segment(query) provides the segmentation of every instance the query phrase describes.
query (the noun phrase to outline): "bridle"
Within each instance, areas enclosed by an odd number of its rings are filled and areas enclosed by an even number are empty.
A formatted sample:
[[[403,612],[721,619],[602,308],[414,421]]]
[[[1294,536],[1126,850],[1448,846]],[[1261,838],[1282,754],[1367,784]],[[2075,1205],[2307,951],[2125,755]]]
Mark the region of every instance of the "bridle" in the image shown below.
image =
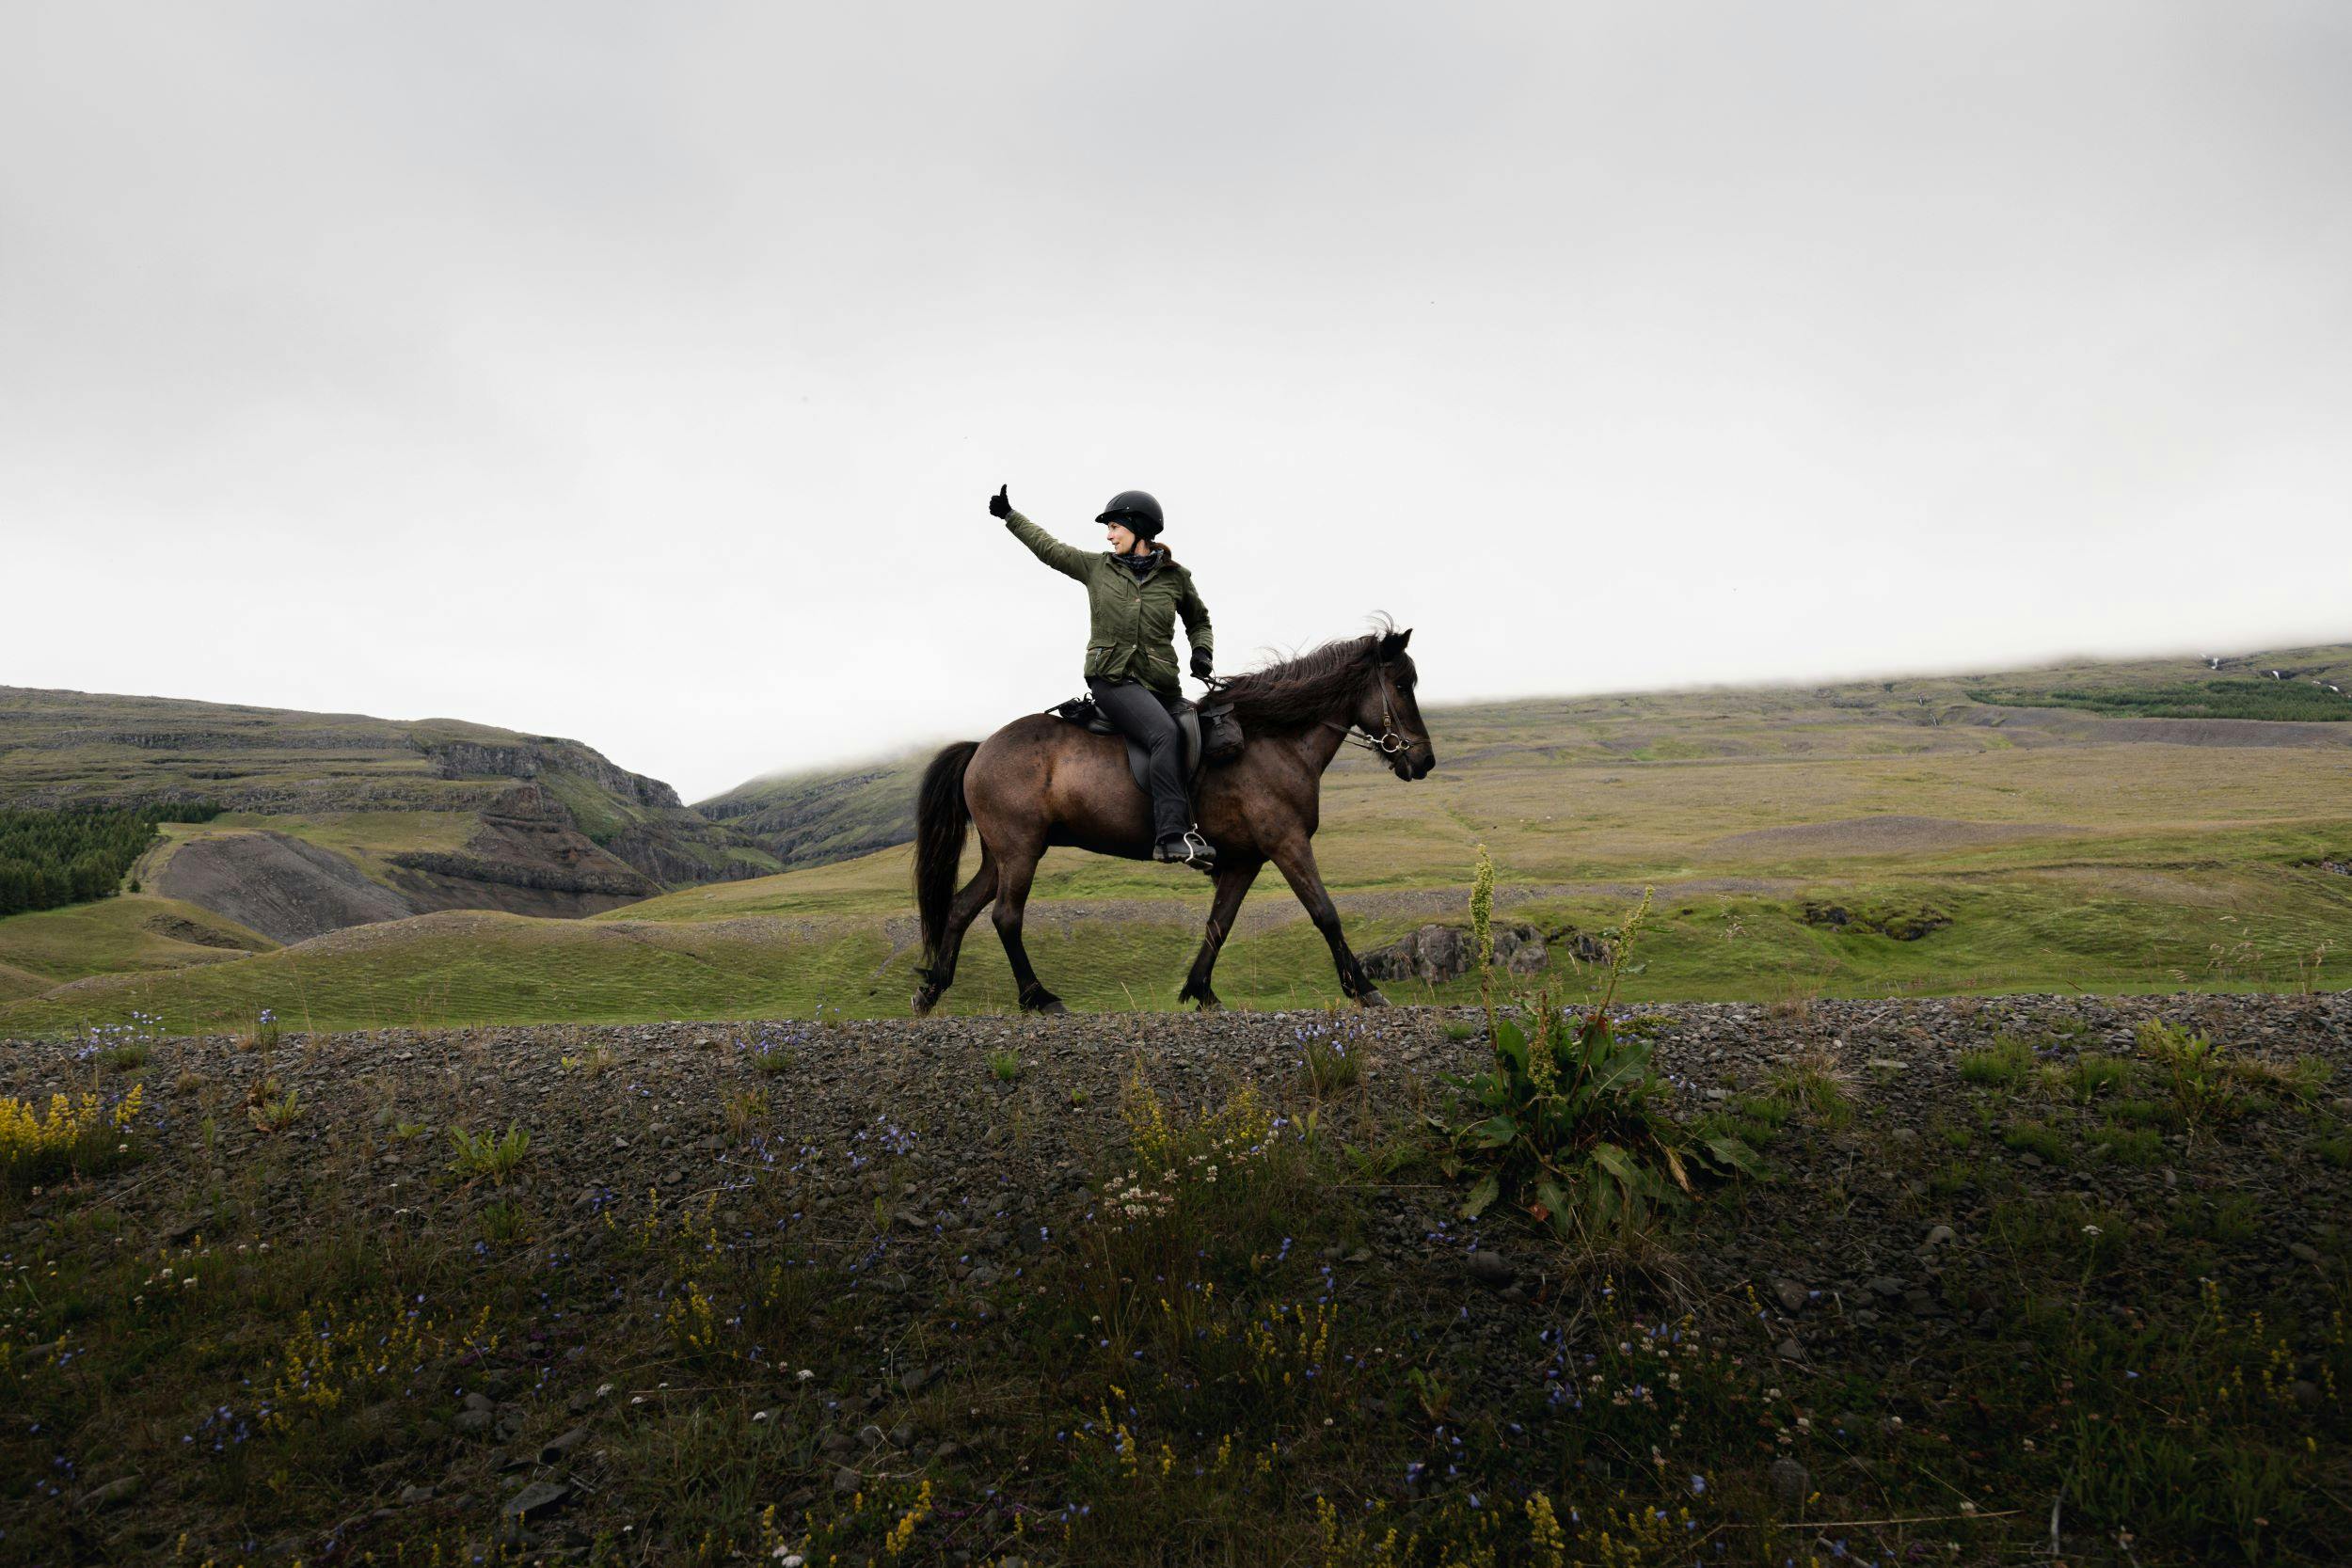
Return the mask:
[[[1383,701],[1382,729],[1378,736],[1372,736],[1368,730],[1359,735],[1359,724],[1344,724],[1327,719],[1323,723],[1340,732],[1343,741],[1391,757],[1417,744],[1426,744],[1426,736],[1412,736],[1398,730],[1393,714],[1393,684],[1385,667],[1380,676]]]

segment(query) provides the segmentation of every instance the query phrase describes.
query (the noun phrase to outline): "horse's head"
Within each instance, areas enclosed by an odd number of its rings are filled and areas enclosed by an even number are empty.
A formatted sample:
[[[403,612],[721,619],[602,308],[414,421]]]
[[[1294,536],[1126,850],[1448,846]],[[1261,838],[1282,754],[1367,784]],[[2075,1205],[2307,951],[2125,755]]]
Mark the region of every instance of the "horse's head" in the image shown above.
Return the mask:
[[[1384,631],[1374,639],[1375,678],[1366,683],[1353,722],[1375,740],[1398,777],[1408,781],[1423,778],[1435,767],[1435,750],[1415,698],[1416,668],[1406,652],[1411,629]]]

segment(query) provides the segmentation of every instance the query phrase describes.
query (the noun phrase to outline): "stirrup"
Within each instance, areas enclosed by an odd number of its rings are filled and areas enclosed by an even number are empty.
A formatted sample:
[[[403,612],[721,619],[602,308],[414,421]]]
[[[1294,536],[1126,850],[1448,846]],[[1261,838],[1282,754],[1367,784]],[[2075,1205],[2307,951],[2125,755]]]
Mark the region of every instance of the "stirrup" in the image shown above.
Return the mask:
[[[1155,847],[1154,857],[1168,863],[1198,864],[1214,862],[1215,849],[1196,830],[1187,829],[1175,843],[1181,844],[1184,853],[1180,856],[1171,853],[1172,844],[1165,842]]]

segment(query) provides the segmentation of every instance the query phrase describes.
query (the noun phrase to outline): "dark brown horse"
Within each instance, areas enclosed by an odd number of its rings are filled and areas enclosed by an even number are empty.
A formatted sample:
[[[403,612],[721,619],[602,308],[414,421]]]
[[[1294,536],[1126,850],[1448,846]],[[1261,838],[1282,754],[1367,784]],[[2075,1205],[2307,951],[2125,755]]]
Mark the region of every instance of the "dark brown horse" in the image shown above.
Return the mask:
[[[1330,946],[1343,992],[1365,1006],[1385,1005],[1346,943],[1310,845],[1318,824],[1320,779],[1352,731],[1360,730],[1400,779],[1419,780],[1434,767],[1434,751],[1414,699],[1415,667],[1405,652],[1411,631],[1387,630],[1322,646],[1292,660],[1235,678],[1224,688],[1248,737],[1237,759],[1204,770],[1197,786],[1196,816],[1218,857],[1205,940],[1178,999],[1216,1008],[1210,973],[1245,895],[1267,860],[1278,866]],[[1022,942],[1023,913],[1037,865],[1047,847],[1064,846],[1134,859],[1149,859],[1153,843],[1150,800],[1129,773],[1123,739],[1097,735],[1046,713],[1013,721],[983,741],[948,745],[928,766],[920,787],[915,878],[925,952],[914,1008],[928,1013],[952,983],[963,933],[990,901],[1025,1011],[1068,1010],[1038,979]],[[968,824],[978,827],[983,853],[977,872],[960,891],[954,888]]]

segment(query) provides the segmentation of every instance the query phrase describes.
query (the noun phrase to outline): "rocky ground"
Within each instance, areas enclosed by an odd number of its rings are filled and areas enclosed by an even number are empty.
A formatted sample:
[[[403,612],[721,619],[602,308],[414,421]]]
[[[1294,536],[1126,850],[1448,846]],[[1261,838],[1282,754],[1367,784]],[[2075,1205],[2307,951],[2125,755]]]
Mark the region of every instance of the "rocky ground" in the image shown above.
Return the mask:
[[[2315,1562],[2352,1544],[2340,1390],[2352,1173],[2352,995],[2011,998],[1642,1008],[1677,1117],[1745,1120],[1771,1171],[1602,1251],[1569,1247],[1518,1212],[1464,1221],[1437,1124],[1461,1120],[1446,1080],[1487,1060],[1473,1010],[564,1027],[0,1046],[6,1095],[142,1089],[126,1164],[18,1191],[0,1209],[15,1411],[0,1446],[0,1521],[27,1561],[139,1560],[189,1538],[192,1560],[395,1560],[395,1550],[630,1562],[880,1553],[903,1517],[910,1561],[1406,1560],[1313,1527],[1311,1495],[1475,1544],[1479,1496],[1678,1499],[1695,1534],[1613,1558],[1572,1529],[1567,1561],[2001,1560],[2030,1544],[2063,1560],[2195,1561],[2222,1547]],[[1232,1225],[1271,1227],[1233,1256],[1238,1284],[1340,1315],[1353,1384],[1338,1406],[1266,1404],[1278,1452],[1254,1503],[1142,1495],[1134,1460],[1085,1461],[1075,1423],[1166,1428],[1169,1468],[1215,1438],[1196,1401],[1210,1373],[1161,1367],[1149,1337],[1072,1312],[1145,1088],[1174,1116],[1214,1112],[1250,1089],[1300,1148],[1294,1227],[1277,1192]],[[2233,1431],[2202,1408],[2147,1417],[2146,1453],[2099,1460],[2102,1443],[2143,1370],[2122,1360],[2213,1329],[2203,1280],[2263,1311],[2279,1343],[2214,1354],[2249,1423],[2304,1439],[2233,1526],[2140,1498],[2164,1485],[2167,1422],[2226,1449]],[[1636,1429],[1546,1391],[1622,1371],[1609,1346],[1680,1323],[1720,1398]],[[310,1402],[289,1323],[333,1341],[339,1293],[426,1304],[402,1368],[348,1370],[347,1398]],[[2138,1031],[2157,1018],[2220,1043],[2240,1070],[2224,1123],[2171,1115]],[[511,1171],[453,1171],[451,1133],[529,1132]],[[1148,1551],[1114,1519],[1128,1496],[1137,1517],[1191,1519],[1198,1549],[1154,1524]],[[461,1298],[503,1325],[493,1348],[433,1314]],[[1113,1340],[1180,1397],[1120,1393]],[[153,1299],[192,1272],[206,1301],[158,1323]],[[1487,1544],[1499,1561],[1548,1561],[1540,1534]],[[2100,1489],[2079,1466],[2110,1465],[2150,1477]],[[1258,1506],[1298,1534],[1234,1534]],[[694,1304],[723,1267],[744,1299]],[[2293,1518],[2257,1512],[2292,1481]]]

